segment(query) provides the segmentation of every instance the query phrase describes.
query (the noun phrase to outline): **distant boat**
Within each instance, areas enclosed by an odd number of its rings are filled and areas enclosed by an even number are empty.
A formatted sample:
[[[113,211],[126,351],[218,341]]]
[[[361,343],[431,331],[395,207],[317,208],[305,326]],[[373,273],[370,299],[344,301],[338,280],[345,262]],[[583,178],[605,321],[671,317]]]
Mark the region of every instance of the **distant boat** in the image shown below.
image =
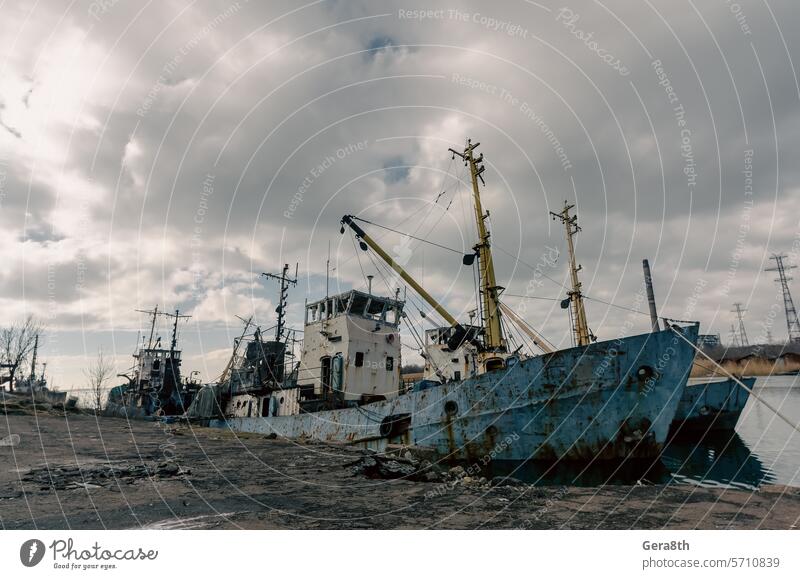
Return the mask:
[[[115,387],[110,390],[103,412],[106,416],[114,416],[130,418],[158,417],[183,415],[200,388],[200,384],[181,377],[181,350],[177,348],[178,326],[179,319],[188,318],[177,310],[173,313],[160,312],[157,305],[153,310],[145,311],[151,318],[149,338],[138,345],[133,355],[134,365],[130,373],[119,375],[128,378],[127,383]],[[161,340],[154,335],[158,315],[173,318],[172,335],[169,348],[162,347]]]
[[[732,379],[723,379],[712,381],[705,379],[693,379],[688,382],[681,397],[677,412],[670,428],[670,436],[696,436],[713,431],[733,431],[749,397],[749,391],[743,388]],[[756,382],[756,377],[746,377],[740,380],[751,390]]]

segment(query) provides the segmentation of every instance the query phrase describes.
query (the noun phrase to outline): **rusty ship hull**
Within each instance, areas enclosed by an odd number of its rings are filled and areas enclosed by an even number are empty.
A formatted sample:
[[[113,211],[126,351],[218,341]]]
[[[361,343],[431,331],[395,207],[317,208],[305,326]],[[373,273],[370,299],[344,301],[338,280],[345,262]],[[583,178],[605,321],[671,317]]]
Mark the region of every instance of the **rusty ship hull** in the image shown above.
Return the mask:
[[[741,387],[732,378],[723,380],[707,381],[687,384],[671,427],[670,435],[687,436],[700,436],[713,431],[733,431],[750,395],[749,391]],[[751,391],[755,384],[756,377],[745,377],[740,379]]]
[[[393,443],[424,448],[444,458],[456,460],[581,460],[648,458],[659,456],[684,390],[694,356],[691,346],[669,329],[560,351],[519,361],[501,370],[404,394],[392,399],[349,408],[275,417],[243,417],[211,420],[209,425],[236,431],[273,434],[291,439],[313,439],[326,442],[357,444],[380,450]],[[694,325],[678,329],[692,344],[697,340],[698,327]]]

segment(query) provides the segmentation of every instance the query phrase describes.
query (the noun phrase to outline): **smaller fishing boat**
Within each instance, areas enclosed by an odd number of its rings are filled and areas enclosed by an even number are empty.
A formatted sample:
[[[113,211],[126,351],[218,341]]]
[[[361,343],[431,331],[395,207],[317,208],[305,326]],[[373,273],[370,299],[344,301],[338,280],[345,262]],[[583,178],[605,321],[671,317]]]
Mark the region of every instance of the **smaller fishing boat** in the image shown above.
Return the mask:
[[[690,379],[683,391],[676,414],[670,426],[670,437],[679,436],[688,436],[697,437],[713,431],[733,431],[746,404],[750,393],[730,378],[709,381],[708,377],[699,379]],[[750,390],[755,385],[756,377],[745,377],[740,379]]]
[[[178,309],[173,313],[159,311],[157,306],[152,310],[136,310],[148,315],[151,319],[148,339],[141,341],[133,355],[135,365],[126,373],[117,376],[127,378],[127,383],[116,386],[110,390],[103,412],[103,415],[129,418],[166,417],[183,415],[202,385],[191,379],[192,373],[188,379],[181,377],[181,351],[178,347],[178,322],[191,316],[181,315]],[[168,349],[162,346],[161,338],[156,335],[156,325],[159,315],[172,319],[172,335]]]

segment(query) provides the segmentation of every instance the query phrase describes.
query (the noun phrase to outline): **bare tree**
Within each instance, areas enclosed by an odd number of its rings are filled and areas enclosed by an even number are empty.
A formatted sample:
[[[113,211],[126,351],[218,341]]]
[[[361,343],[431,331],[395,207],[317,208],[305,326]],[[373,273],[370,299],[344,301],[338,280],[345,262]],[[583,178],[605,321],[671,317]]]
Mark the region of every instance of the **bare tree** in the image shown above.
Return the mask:
[[[90,403],[97,414],[102,410],[102,401],[103,395],[106,389],[106,384],[115,374],[115,369],[112,361],[104,355],[101,347],[94,362],[84,372],[89,382],[89,389]]]
[[[0,362],[9,372],[9,390],[13,390],[16,373],[27,359],[33,349],[36,337],[42,330],[42,325],[31,316],[28,316],[23,323],[0,328]]]

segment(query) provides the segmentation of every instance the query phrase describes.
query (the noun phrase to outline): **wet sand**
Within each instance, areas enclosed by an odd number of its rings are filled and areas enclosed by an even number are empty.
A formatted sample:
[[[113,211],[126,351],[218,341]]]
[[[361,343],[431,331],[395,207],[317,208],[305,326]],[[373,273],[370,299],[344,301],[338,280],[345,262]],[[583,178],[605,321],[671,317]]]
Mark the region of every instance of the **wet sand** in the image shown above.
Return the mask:
[[[488,529],[788,529],[800,526],[800,488],[767,485],[756,492],[673,485],[578,487],[497,486],[463,483],[455,484],[369,479],[347,467],[366,454],[357,448],[297,442],[195,427],[81,415],[52,413],[33,416],[18,415],[0,416],[0,439],[16,433],[20,441],[14,446],[0,446],[0,527],[6,529],[124,529],[128,528],[303,529],[416,529],[421,528]]]

